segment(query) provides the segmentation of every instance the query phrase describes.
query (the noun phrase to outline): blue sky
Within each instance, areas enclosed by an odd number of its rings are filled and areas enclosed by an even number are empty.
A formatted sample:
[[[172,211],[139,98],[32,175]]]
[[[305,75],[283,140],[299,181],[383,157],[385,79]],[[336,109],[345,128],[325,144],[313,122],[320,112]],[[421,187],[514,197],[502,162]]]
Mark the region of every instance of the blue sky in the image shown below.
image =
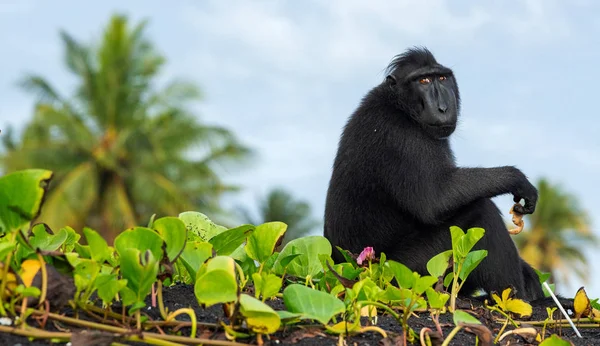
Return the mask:
[[[430,1],[329,0],[283,1],[180,1],[167,4],[163,1],[105,1],[101,2],[0,0],[0,129],[9,124],[19,127],[30,117],[34,99],[14,86],[19,77],[28,72],[41,73],[68,95],[73,82],[63,65],[58,29],[64,29],[82,41],[99,40],[110,14],[121,11],[135,20],[149,18],[148,34],[169,61],[160,80],[184,77],[199,82],[205,93],[205,101],[196,107],[203,121],[228,126],[261,155],[255,165],[242,172],[229,172],[229,180],[243,184],[246,190],[227,202],[235,205],[253,201],[273,186],[284,186],[312,204],[316,217],[321,218],[330,172],[341,128],[364,94],[382,80],[384,68],[393,56],[414,45],[427,46],[442,63],[454,69],[461,89],[462,111],[459,127],[452,140],[458,164],[468,166],[518,165],[532,180],[544,175],[576,195],[591,215],[595,232],[600,218],[600,202],[597,179],[600,175],[600,122],[596,105],[600,55],[596,40],[600,35],[600,4],[591,0],[537,0],[474,2],[434,0]],[[600,296],[600,256],[590,254],[592,273],[586,287],[589,295]],[[502,211],[511,208],[510,196],[495,199]],[[584,283],[575,281],[567,295]]]

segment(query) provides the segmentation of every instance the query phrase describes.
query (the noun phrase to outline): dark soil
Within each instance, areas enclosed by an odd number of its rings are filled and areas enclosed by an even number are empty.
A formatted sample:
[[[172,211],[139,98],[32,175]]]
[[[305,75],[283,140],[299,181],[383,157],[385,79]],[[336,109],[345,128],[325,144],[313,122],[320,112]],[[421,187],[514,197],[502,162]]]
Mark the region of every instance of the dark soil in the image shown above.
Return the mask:
[[[163,298],[165,306],[170,312],[185,307],[191,307],[195,310],[198,322],[211,323],[227,322],[224,315],[221,304],[205,309],[200,308],[194,296],[193,285],[176,285],[164,289]],[[327,334],[315,325],[302,324],[287,327],[282,331],[263,339],[265,345],[289,345],[306,346],[337,345],[338,336]],[[402,345],[402,328],[396,320],[386,314],[378,317],[377,326],[388,332],[388,338],[384,340],[380,334],[373,332],[368,332],[347,338],[347,345]],[[555,333],[569,340],[575,345],[600,345],[600,328],[579,328],[582,338],[578,338],[575,333],[570,327],[556,328],[548,325],[546,336]],[[459,300],[459,308],[466,310],[479,317],[480,321],[490,329],[495,337],[501,327],[499,323],[491,321],[489,311],[481,307],[481,303],[476,301]],[[39,340],[29,341],[27,338],[7,333],[0,333],[0,345],[51,345],[51,341]],[[423,327],[428,327],[435,331],[435,326],[428,313],[409,318],[409,324],[418,334]],[[217,330],[212,326],[203,326],[198,328],[198,336],[219,340],[226,340],[222,331]],[[554,303],[549,300],[541,304],[534,305],[533,315],[530,320],[542,321],[547,318],[546,307],[554,307]],[[475,345],[475,335],[462,330],[452,340],[451,345]],[[500,345],[529,345],[538,343],[519,336],[503,339]],[[446,337],[454,327],[451,314],[447,313],[440,316],[440,323]],[[79,329],[67,325],[48,322],[45,329],[49,331],[75,331]],[[143,310],[151,319],[160,320],[159,309],[150,307]],[[275,309],[284,309],[283,301],[279,300],[267,301]],[[256,338],[238,339],[240,343],[256,344]],[[177,331],[181,335],[189,335],[191,328],[185,327]],[[563,300],[566,309],[572,308],[570,300]],[[181,321],[189,320],[185,314],[176,318]],[[38,323],[30,318],[29,325],[38,327]],[[73,316],[72,310],[62,312],[67,316]],[[86,346],[99,345],[109,345],[100,343],[96,344],[85,343]],[[560,312],[556,311],[554,318],[561,318]],[[80,346],[84,345],[73,342],[72,346]],[[80,314],[80,318],[86,318],[84,314]],[[414,344],[420,345],[418,338]],[[139,346],[144,343],[134,343]],[[55,345],[64,345],[64,343],[59,343]],[[365,319],[363,326],[367,323]]]

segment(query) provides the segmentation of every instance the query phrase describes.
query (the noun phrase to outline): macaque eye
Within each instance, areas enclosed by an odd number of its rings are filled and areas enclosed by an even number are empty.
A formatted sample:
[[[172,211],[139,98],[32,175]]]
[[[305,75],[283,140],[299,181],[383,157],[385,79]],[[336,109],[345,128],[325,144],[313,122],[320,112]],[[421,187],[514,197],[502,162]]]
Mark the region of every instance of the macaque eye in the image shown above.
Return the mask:
[[[429,78],[425,77],[426,78],[421,78],[419,81],[420,84],[428,84],[432,81]]]
[[[445,76],[440,76],[439,79],[441,81],[445,80],[448,78]]]

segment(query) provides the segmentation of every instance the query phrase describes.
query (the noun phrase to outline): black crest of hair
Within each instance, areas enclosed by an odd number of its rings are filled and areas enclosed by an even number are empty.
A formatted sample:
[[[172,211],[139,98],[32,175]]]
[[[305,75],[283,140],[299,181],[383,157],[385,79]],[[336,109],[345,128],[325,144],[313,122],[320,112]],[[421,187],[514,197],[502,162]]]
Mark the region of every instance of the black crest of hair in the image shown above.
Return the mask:
[[[460,111],[459,89],[453,71],[438,62],[430,51],[421,47],[416,47],[394,57],[386,70],[386,78],[367,93],[349,119],[343,130],[334,162],[326,200],[324,233],[333,245],[357,254],[370,245],[378,253],[384,252],[388,258],[400,262],[423,275],[428,275],[426,264],[432,257],[451,248],[450,226],[459,226],[466,232],[469,228],[480,227],[485,230],[484,236],[473,249],[487,249],[488,255],[470,275],[461,292],[465,296],[480,288],[488,292],[501,292],[508,287],[513,287],[517,297],[533,301],[544,296],[535,270],[521,258],[504,222],[500,211],[490,198],[511,193],[515,202],[524,202],[515,206],[516,213],[529,214],[534,212],[537,200],[537,191],[522,171],[513,166],[491,167],[458,167],[448,139],[455,131]],[[335,248],[333,256],[336,262],[344,261],[341,255]]]

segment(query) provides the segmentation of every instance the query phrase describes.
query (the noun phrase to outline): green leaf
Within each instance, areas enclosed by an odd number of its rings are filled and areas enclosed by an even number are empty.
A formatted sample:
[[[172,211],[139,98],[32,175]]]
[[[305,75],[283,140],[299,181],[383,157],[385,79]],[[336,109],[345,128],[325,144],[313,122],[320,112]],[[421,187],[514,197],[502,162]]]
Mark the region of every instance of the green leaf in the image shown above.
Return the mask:
[[[67,238],[63,244],[63,252],[68,253],[73,251],[76,245],[79,241],[81,237],[82,236],[78,233],[72,228],[68,226],[67,226],[63,228],[67,233]]]
[[[126,248],[120,253],[121,259],[121,273],[123,278],[127,280],[127,286],[134,292],[136,299],[136,304],[144,301],[145,297],[151,292],[151,288],[156,279],[159,268],[159,261],[154,257],[153,252],[149,249],[142,252],[137,248]]]
[[[89,259],[93,258],[91,257],[90,246],[88,245],[80,245],[79,243],[75,243],[74,250],[75,248],[75,252],[82,258]]]
[[[454,324],[458,326],[460,323],[477,324],[481,324],[481,323],[478,319],[466,312],[462,310],[456,310],[453,315],[453,318]]]
[[[122,279],[119,281],[116,274],[110,274],[100,273],[96,279],[95,286],[97,288],[97,292],[98,296],[102,299],[105,304],[110,304],[115,297],[117,293],[127,285],[127,281]]]
[[[388,260],[386,263],[394,274],[394,276],[398,283],[401,288],[410,289],[412,288],[415,282],[416,278],[413,274],[413,271],[403,264],[393,260]]]
[[[94,230],[86,227],[84,227],[83,232],[89,246],[91,258],[95,261],[99,263],[103,263],[109,259],[111,255],[111,250],[110,250],[106,241],[103,237]]]
[[[8,254],[9,253],[15,249],[16,244],[6,241],[8,242],[4,242],[0,243],[0,262],[4,262],[5,261]]]
[[[240,294],[240,312],[244,317],[249,328],[255,333],[268,334],[274,333],[278,330],[281,323],[281,320],[279,316],[271,307],[260,301],[246,294]]]
[[[269,222],[257,226],[248,239],[245,250],[249,257],[257,261],[262,264],[269,258],[274,251],[277,243],[284,234],[287,228],[287,224],[280,222]]]
[[[74,283],[78,291],[84,291],[91,287],[94,283],[100,271],[100,267],[99,264],[89,259],[80,259],[76,262],[78,263],[74,268],[73,274],[74,278]]]
[[[217,225],[213,222],[205,215],[201,213],[193,211],[187,211],[179,214],[179,218],[183,221],[189,233],[188,235],[188,239],[192,240],[194,236],[204,241],[208,241],[217,235],[227,230],[224,226]]]
[[[300,253],[294,253],[289,255],[281,257],[279,254],[275,259],[275,261],[274,265],[279,264],[282,269],[284,269],[296,258],[302,255],[304,255]]]
[[[302,278],[309,276],[314,276],[322,272],[323,268],[319,256],[324,255],[331,256],[332,250],[330,242],[324,236],[306,236],[308,237],[297,238],[287,243],[280,253],[273,268],[274,272],[279,275],[283,275],[286,262],[290,260],[287,266],[286,274]],[[295,258],[289,259],[289,256],[299,255]]]
[[[355,259],[351,256],[349,251],[341,248],[342,247],[336,246],[336,249],[341,253],[344,258],[346,262],[351,264],[355,267],[358,266],[358,265]]]
[[[277,310],[276,312],[279,316],[281,321],[285,323],[292,323],[296,322],[300,320],[302,316],[302,314],[298,313],[292,313],[288,311],[284,310]]]
[[[461,272],[459,273],[459,277],[463,282],[468,276],[479,264],[487,255],[487,250],[477,250],[468,253],[463,263]]]
[[[452,271],[445,276],[444,281],[443,283],[444,287],[449,287],[452,282],[454,278],[454,274]]]
[[[452,249],[456,249],[459,247],[459,243],[461,240],[465,235],[464,231],[459,227],[457,226],[451,226],[450,228],[452,245]],[[457,255],[456,253],[455,256]]]
[[[47,186],[53,175],[52,171],[37,169],[19,171],[0,177],[0,234],[20,229],[25,226],[38,215]]]
[[[473,247],[483,236],[485,232],[483,228],[472,228],[467,231],[467,233],[458,241],[456,249],[460,258],[467,256],[466,255],[470,252]]]
[[[206,262],[198,273],[198,278],[195,283],[194,289],[195,295],[199,304],[203,304],[207,307],[220,303],[231,302],[237,300],[238,286],[235,269],[235,262],[231,257],[223,256],[218,256]]]
[[[327,324],[333,317],[345,311],[345,304],[336,297],[323,291],[315,290],[300,284],[290,284],[283,290],[283,297],[284,303],[288,311],[292,313],[301,313],[303,319],[313,319],[318,321],[323,324]]]
[[[32,230],[32,235],[29,239],[29,242],[33,249],[39,249],[43,251],[55,251],[59,249],[67,239],[68,235],[66,229],[60,229],[57,233],[53,235],[47,232],[45,224],[36,224]]]
[[[563,339],[556,334],[552,334],[551,336],[544,339],[539,345],[540,346],[571,346],[572,344],[567,340]]]
[[[130,287],[124,286],[119,292],[122,302],[124,306],[130,306],[136,302],[136,295],[134,291],[129,288]]]
[[[534,268],[535,271],[538,276],[540,284],[544,284],[542,283],[545,282],[550,278],[551,274],[550,272],[542,272]]]
[[[254,230],[254,225],[243,225],[238,227],[225,231],[213,237],[209,241],[213,246],[218,255],[230,255],[237,249],[246,241],[247,237],[251,235]]]
[[[425,292],[427,288],[431,288],[438,280],[436,277],[430,276],[425,276],[417,278],[414,284],[413,290],[417,295],[421,295]]]
[[[263,271],[268,273],[272,272],[274,266],[279,254],[278,252],[274,252],[263,264]]]
[[[270,298],[274,297],[278,293],[282,286],[282,278],[270,273],[263,272],[261,273],[253,273],[252,276],[256,292],[257,297],[262,296],[263,301]]]
[[[435,291],[433,288],[429,287],[425,291],[429,305],[432,309],[443,309],[450,296],[448,293],[440,292]]]
[[[160,260],[163,256],[163,249],[162,251],[163,240],[158,233],[151,229],[143,227],[134,227],[123,232],[115,238],[114,243],[115,248],[121,257],[122,257],[126,250],[132,249],[137,249],[141,253],[150,250],[155,260]]]
[[[133,303],[129,309],[128,312],[129,315],[133,315],[137,310],[141,310],[142,309],[146,306],[145,302],[141,301],[137,301]]]
[[[427,263],[427,269],[429,274],[437,278],[444,275],[444,274],[448,268],[450,258],[452,258],[452,250],[448,250],[438,254],[430,259]]]
[[[164,240],[166,244],[166,251],[168,259],[172,263],[175,261],[185,247],[187,238],[187,230],[185,224],[178,217],[163,217],[153,222],[153,227]]]
[[[212,257],[212,244],[204,242],[193,241],[195,242],[187,242],[184,250],[178,260],[182,262],[188,272],[191,276],[194,282],[196,281],[196,274],[206,260]]]

